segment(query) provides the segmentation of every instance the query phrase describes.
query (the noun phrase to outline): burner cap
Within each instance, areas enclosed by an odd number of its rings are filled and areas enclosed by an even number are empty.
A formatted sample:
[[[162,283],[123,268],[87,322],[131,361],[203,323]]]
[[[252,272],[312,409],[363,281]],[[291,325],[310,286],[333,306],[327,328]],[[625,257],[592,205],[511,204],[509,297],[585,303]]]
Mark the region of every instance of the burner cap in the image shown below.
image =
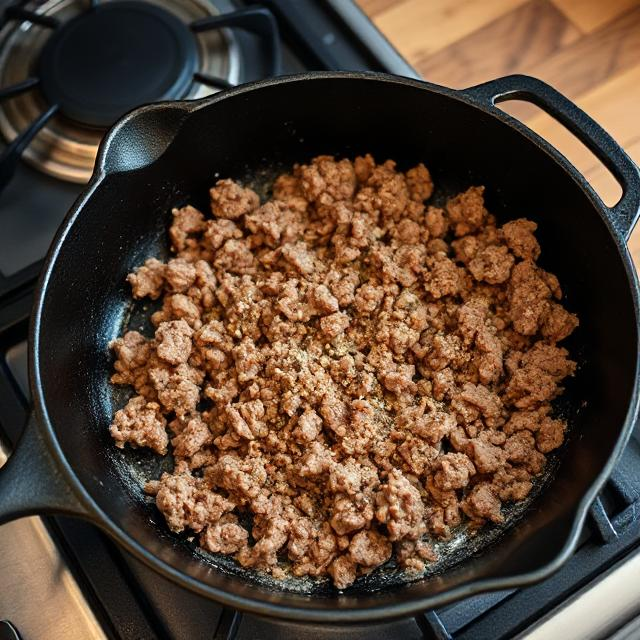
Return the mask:
[[[39,61],[39,72],[42,90],[50,103],[59,105],[60,112],[72,119],[91,126],[107,127],[132,108],[152,101],[178,99],[187,92],[197,65],[198,54],[195,39],[187,26],[171,13],[153,4],[126,0],[102,4],[66,23],[53,33],[43,48]]]

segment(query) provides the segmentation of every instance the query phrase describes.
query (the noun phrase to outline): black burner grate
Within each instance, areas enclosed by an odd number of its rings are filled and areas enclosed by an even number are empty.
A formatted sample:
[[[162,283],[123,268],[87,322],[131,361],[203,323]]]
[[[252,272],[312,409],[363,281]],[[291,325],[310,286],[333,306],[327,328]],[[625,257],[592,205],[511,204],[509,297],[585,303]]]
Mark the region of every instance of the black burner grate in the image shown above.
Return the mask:
[[[0,194],[12,178],[22,153],[37,134],[55,114],[59,113],[85,126],[106,128],[134,107],[156,101],[184,98],[193,82],[216,88],[227,88],[232,85],[225,79],[197,72],[198,53],[194,34],[216,29],[239,28],[261,36],[268,45],[269,54],[266,76],[275,76],[281,73],[280,37],[276,20],[267,8],[256,6],[184,23],[167,10],[143,0],[117,0],[103,4],[93,1],[85,12],[63,24],[55,17],[23,8],[22,3],[7,7],[2,21],[26,21],[53,31],[43,48],[35,76],[0,90],[0,101],[39,88],[50,106],[10,143],[0,155]]]
[[[181,98],[189,88],[198,64],[197,45],[188,27],[171,13],[158,6],[136,1],[125,1],[100,5],[56,28],[44,47],[39,58],[38,75],[42,92],[50,104],[57,105],[62,114],[83,124],[92,126],[107,127],[125,113],[138,105],[160,100],[173,100]]]

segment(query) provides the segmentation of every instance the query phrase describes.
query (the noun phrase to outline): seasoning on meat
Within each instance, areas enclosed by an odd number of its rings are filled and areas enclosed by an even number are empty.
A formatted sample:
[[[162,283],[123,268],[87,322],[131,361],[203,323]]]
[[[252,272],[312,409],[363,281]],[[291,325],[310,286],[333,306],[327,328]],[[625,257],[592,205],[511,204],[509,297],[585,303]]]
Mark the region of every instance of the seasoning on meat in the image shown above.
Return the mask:
[[[553,415],[552,404],[576,366],[559,342],[575,329],[579,320],[562,306],[559,280],[535,264],[541,253],[534,222],[521,218],[499,226],[484,204],[484,186],[473,186],[438,207],[427,204],[435,188],[429,170],[421,164],[402,173],[391,160],[378,165],[369,155],[351,160],[321,156],[276,178],[271,199],[261,204],[256,192],[231,180],[219,180],[210,191],[211,216],[189,206],[174,210],[169,235],[173,257],[165,263],[151,257],[128,277],[134,298],[160,299],[161,307],[152,315],[153,337],[130,330],[111,344],[116,358],[112,383],[132,386],[136,395],[114,415],[111,432],[117,446],[147,447],[161,456],[172,450],[176,467],[145,485],[173,532],[192,531],[207,552],[233,555],[241,566],[281,576],[329,577],[340,590],[393,557],[408,575],[420,575],[436,557],[431,545],[465,523],[472,529],[503,521],[502,503],[526,499],[549,454],[563,444],[567,423]]]

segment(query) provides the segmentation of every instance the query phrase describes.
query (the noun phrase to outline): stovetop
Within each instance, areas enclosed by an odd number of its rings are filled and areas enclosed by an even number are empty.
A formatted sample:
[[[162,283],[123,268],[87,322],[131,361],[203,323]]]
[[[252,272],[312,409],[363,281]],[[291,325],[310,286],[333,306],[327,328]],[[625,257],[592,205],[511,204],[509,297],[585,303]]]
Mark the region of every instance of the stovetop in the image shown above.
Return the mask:
[[[94,527],[83,522],[60,517],[30,518],[0,528],[0,620],[10,619],[25,640],[48,638],[119,639],[292,638],[321,640],[325,638],[403,638],[507,639],[523,634],[531,638],[564,638],[608,637],[639,612],[640,592],[640,427],[636,429],[606,488],[593,506],[576,553],[557,574],[537,586],[476,596],[406,620],[351,627],[294,624],[238,614],[179,588],[140,564]],[[99,114],[92,128],[47,123],[0,196],[0,437],[10,449],[17,439],[29,412],[27,373],[27,328],[35,278],[53,233],[86,181],[101,129]],[[153,4],[173,10],[182,21],[199,21],[198,60],[190,71],[201,76],[180,95],[198,97],[219,88],[269,75],[273,70],[273,46],[264,17],[256,29],[247,31],[228,24],[223,30],[210,29],[217,16],[248,8],[266,8],[277,25],[281,62],[279,71],[289,73],[309,69],[371,69],[418,77],[351,0],[264,0],[259,3],[224,0],[153,0]],[[34,4],[0,1],[0,9],[10,4],[13,12],[0,37],[0,90],[40,65],[33,52],[51,27],[20,22]],[[30,47],[19,49],[22,67],[12,68],[2,48],[8,33],[17,24],[34,39]],[[48,0],[37,9],[70,19],[96,4],[77,0]],[[4,107],[0,115],[0,132],[11,140],[11,126],[28,126],[23,121],[39,103],[26,101],[18,111]],[[47,154],[47,144],[62,137],[76,156]],[[165,90],[170,92],[185,79],[178,74],[170,78]],[[83,104],[72,103],[64,107],[81,117]],[[0,624],[0,638],[9,637],[9,626]],[[631,626],[617,632],[632,637],[637,627]],[[595,606],[605,596],[607,606]]]

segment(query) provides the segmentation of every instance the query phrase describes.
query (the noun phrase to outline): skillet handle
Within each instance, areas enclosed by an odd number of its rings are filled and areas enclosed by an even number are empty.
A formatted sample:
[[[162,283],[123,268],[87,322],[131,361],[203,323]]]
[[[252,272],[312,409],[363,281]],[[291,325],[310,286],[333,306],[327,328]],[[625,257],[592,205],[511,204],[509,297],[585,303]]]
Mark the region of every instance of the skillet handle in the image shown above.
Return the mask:
[[[533,77],[522,75],[511,75],[465,89],[463,93],[473,100],[486,105],[494,106],[498,103],[514,99],[527,101],[536,105],[563,125],[591,150],[594,154],[611,172],[622,188],[623,194],[618,203],[612,207],[603,206],[606,215],[612,227],[622,240],[627,240],[636,222],[640,209],[640,172],[638,167],[608,133],[588,115],[562,94],[546,83]]]
[[[0,524],[25,516],[36,514],[42,515],[53,514],[78,516],[88,518],[88,512],[82,505],[64,478],[62,473],[52,456],[40,428],[32,414],[25,427],[23,434],[5,465],[0,470]]]
[[[135,170],[152,164],[163,154],[173,141],[182,123],[193,109],[198,101],[162,102],[141,106],[125,115],[112,127],[102,141],[99,148],[94,171],[94,175],[115,173]]]

